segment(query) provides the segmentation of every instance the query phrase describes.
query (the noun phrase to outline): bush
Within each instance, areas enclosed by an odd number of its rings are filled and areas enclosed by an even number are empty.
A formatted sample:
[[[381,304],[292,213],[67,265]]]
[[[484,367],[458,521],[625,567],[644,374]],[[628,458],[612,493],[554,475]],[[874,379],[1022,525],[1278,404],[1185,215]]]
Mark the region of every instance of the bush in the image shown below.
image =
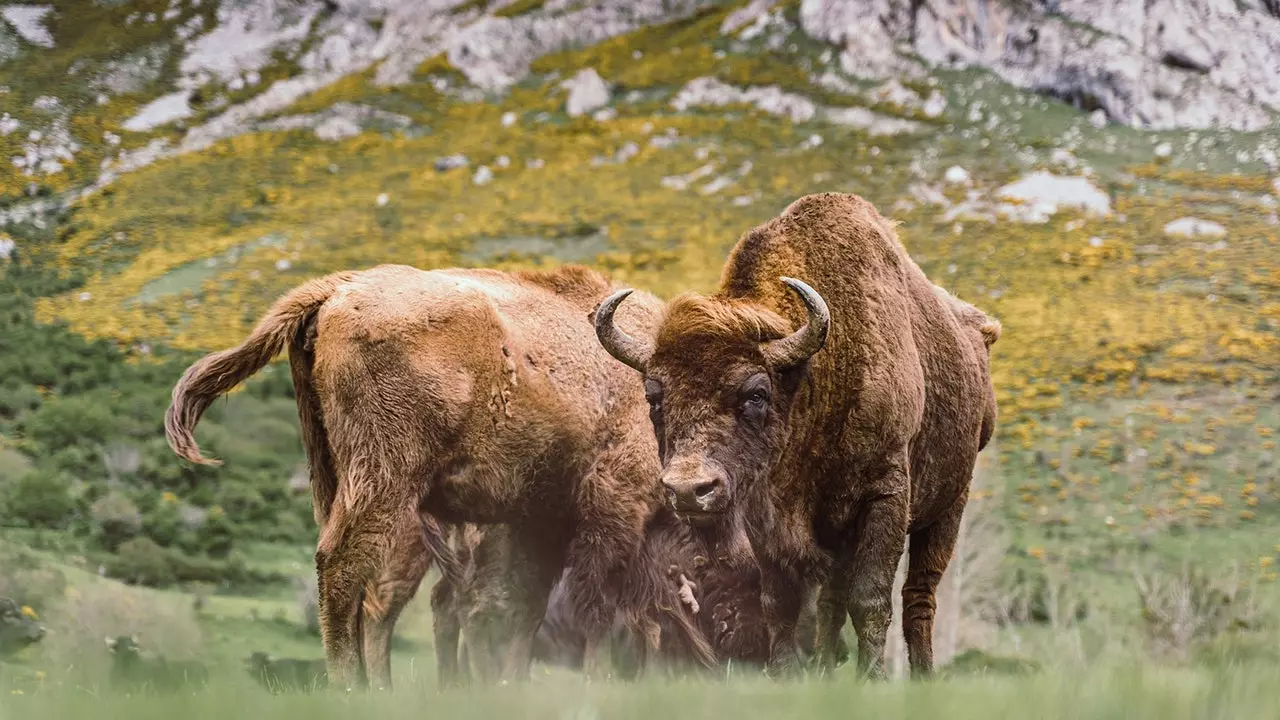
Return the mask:
[[[109,559],[105,567],[108,575],[130,584],[157,587],[165,587],[173,584],[177,579],[169,552],[149,538],[136,537],[121,544],[115,556]]]
[[[222,558],[229,556],[234,546],[235,527],[221,508],[215,507],[209,511],[197,533],[198,543],[201,549],[211,557]]]
[[[93,504],[91,511],[92,524],[91,533],[96,544],[103,549],[115,553],[122,544],[138,536],[142,526],[142,518],[135,504],[127,496],[113,490]]]
[[[58,473],[37,470],[25,474],[9,488],[5,495],[4,507],[11,522],[16,521],[31,527],[60,529],[67,525],[75,512],[76,504],[70,492],[71,484],[69,479]]]
[[[106,681],[111,656],[103,645],[103,638],[136,634],[145,647],[168,658],[185,658],[198,656],[202,647],[201,633],[189,603],[180,597],[114,583],[92,580],[85,585],[68,588],[64,596],[40,616],[49,633],[42,646],[52,666],[67,669],[71,674],[80,676],[88,687]]]
[[[20,547],[0,548],[0,597],[9,597],[21,606],[29,606],[41,612],[52,603],[61,598],[67,587],[66,577],[59,570],[45,566],[35,553]]]
[[[1158,659],[1176,662],[1187,662],[1198,650],[1230,654],[1230,636],[1256,628],[1259,613],[1252,589],[1243,586],[1237,573],[1215,578],[1196,568],[1184,568],[1178,575],[1170,575],[1156,571],[1145,573],[1135,572],[1134,578],[1144,618],[1148,653]]]
[[[165,493],[160,502],[142,517],[142,533],[163,547],[170,547],[176,544],[183,529],[183,523],[177,499],[170,493]]]

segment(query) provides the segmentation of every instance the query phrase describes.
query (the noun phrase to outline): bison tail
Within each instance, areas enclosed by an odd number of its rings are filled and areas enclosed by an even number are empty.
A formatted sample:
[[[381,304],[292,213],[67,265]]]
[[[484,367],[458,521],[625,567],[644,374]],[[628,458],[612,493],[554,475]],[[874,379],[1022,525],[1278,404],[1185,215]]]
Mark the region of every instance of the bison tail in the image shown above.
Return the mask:
[[[171,403],[165,415],[165,433],[169,446],[178,456],[195,463],[217,465],[220,461],[203,457],[193,435],[195,426],[206,409],[218,398],[262,368],[291,343],[305,345],[300,333],[314,317],[319,308],[352,273],[345,272],[332,274],[303,284],[280,299],[260,321],[247,339],[240,346],[207,355],[188,368],[174,388]]]

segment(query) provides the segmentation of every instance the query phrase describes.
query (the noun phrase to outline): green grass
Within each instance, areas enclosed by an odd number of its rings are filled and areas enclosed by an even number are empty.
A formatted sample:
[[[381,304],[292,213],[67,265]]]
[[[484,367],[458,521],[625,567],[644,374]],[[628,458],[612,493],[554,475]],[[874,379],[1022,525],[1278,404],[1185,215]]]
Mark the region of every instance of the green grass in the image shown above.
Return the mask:
[[[646,720],[653,717],[718,718],[832,717],[990,719],[994,718],[1169,720],[1215,717],[1274,718],[1280,667],[1260,666],[1213,672],[1119,666],[1095,668],[1084,672],[1045,674],[1029,678],[975,677],[925,683],[862,684],[841,676],[829,682],[776,683],[764,680],[738,680],[722,683],[648,681],[634,685],[606,683],[589,686],[572,677],[542,678],[526,686],[436,692],[430,681],[401,687],[391,694],[333,694],[271,697],[245,683],[227,682],[192,696],[164,698],[124,697],[110,693],[38,693],[0,698],[0,718],[85,718],[112,719],[260,717],[291,718],[514,718],[572,720],[607,718]]]

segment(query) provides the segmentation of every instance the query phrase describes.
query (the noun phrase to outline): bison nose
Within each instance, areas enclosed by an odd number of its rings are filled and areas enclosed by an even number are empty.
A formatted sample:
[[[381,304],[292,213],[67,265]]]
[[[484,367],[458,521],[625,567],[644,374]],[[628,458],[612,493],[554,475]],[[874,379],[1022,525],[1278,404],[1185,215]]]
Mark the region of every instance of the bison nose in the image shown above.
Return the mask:
[[[711,476],[702,475],[691,478],[662,477],[670,504],[678,512],[717,512],[724,501],[725,487],[724,479],[718,475]]]

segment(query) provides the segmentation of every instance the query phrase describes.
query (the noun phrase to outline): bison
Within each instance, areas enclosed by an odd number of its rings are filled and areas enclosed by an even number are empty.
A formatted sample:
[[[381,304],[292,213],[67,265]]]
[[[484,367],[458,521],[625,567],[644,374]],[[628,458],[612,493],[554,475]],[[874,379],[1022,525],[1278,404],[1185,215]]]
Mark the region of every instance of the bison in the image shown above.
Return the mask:
[[[723,671],[731,667],[762,667],[768,659],[768,637],[760,601],[759,573],[745,536],[739,535],[728,542],[714,542],[676,521],[668,509],[663,518],[653,524],[644,541],[648,560],[665,569],[668,580],[680,599],[696,617],[696,627],[714,651]],[[563,580],[553,591],[547,613],[537,635],[534,656],[542,662],[576,669],[581,668],[584,640],[571,606],[563,600],[569,595]],[[669,671],[691,670],[702,673],[703,669],[690,651],[683,628],[662,623],[658,657]],[[815,652],[816,628],[816,604],[809,603],[801,615],[800,649],[810,658]],[[617,628],[624,651],[614,658],[616,665],[637,671],[643,668],[635,647],[626,643],[635,639]],[[837,648],[838,663],[848,657],[842,641]]]
[[[319,534],[316,555],[319,615],[330,684],[342,688],[368,681],[390,687],[390,629],[434,558],[451,579],[435,599],[442,606],[462,580],[442,525],[499,523],[510,527],[511,610],[512,633],[503,662],[503,677],[527,676],[533,640],[551,588],[566,567],[574,580],[571,601],[588,637],[586,671],[593,676],[604,672],[600,644],[617,610],[636,618],[659,606],[681,617],[678,600],[651,602],[666,586],[636,567],[646,523],[662,503],[653,433],[646,427],[644,395],[594,339],[590,317],[593,308],[615,288],[603,276],[578,266],[537,273],[455,269],[426,271],[400,265],[383,265],[362,271],[344,271],[309,281],[280,298],[241,345],[198,359],[176,384],[165,421],[166,438],[176,455],[206,464],[192,433],[208,405],[288,349]],[[620,322],[639,334],[652,333],[660,302],[642,294]]]
[[[986,353],[999,334],[999,323],[944,298],[909,256],[890,222],[858,195],[829,193],[801,197],[773,220],[746,233],[732,249],[714,295],[684,294],[667,303],[656,331],[636,334],[617,326],[613,317],[630,291],[621,289],[603,301],[594,314],[598,338],[613,357],[641,373],[662,465],[661,480],[672,507],[694,525],[744,529],[761,567],[762,601],[770,636],[768,670],[787,675],[797,667],[796,624],[813,582],[821,582],[818,623],[823,669],[834,665],[838,636],[847,613],[858,637],[858,669],[868,676],[881,677],[895,567],[909,540],[909,566],[903,593],[903,629],[913,673],[931,674],[935,590],[951,557],[977,456],[993,433],[996,412]]]
[[[476,680],[487,683],[496,680],[512,640],[512,614],[521,592],[516,539],[509,525],[467,526],[455,527],[454,544],[462,581],[456,584],[448,577],[441,577],[432,592],[436,635],[437,661],[445,684]],[[686,531],[671,512],[663,508],[647,523],[642,543],[629,572],[640,572],[651,585],[648,597],[631,599],[640,612],[616,611],[608,631],[614,651],[611,664],[618,678],[634,679],[658,663],[688,663],[701,670],[711,667],[718,658],[709,645],[694,603],[685,602],[671,542],[675,536]],[[567,567],[552,589],[531,650],[532,659],[548,664],[583,670],[586,645],[586,629],[572,600],[578,593],[572,572]],[[679,559],[703,562],[689,554],[689,545],[673,546],[686,553]]]

